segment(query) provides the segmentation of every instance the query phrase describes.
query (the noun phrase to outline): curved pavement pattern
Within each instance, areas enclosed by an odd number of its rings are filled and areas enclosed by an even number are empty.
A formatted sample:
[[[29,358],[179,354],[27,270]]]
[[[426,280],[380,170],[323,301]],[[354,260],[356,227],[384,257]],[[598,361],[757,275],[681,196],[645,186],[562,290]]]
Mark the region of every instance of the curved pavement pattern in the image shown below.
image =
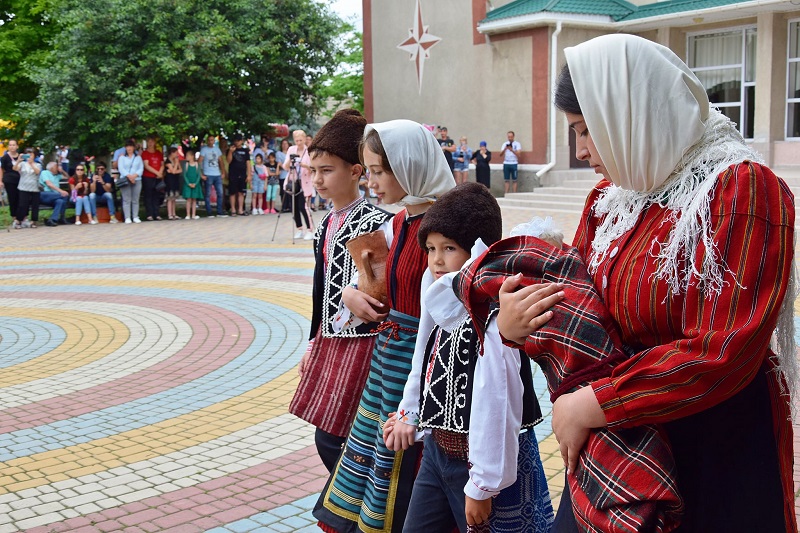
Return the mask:
[[[239,532],[319,531],[309,513],[327,476],[313,448],[313,428],[286,412],[297,382],[296,365],[303,351],[309,323],[313,259],[308,241],[291,244],[290,220],[283,216],[276,241],[271,241],[275,216],[108,226],[45,228],[4,233],[0,242],[0,505],[0,532],[196,531]],[[563,484],[563,470],[548,418],[536,429],[554,500],[558,500]],[[550,412],[543,378],[537,372],[536,383],[544,412]],[[506,213],[506,227],[517,223],[522,213]],[[574,227],[575,217],[559,221],[563,227]]]

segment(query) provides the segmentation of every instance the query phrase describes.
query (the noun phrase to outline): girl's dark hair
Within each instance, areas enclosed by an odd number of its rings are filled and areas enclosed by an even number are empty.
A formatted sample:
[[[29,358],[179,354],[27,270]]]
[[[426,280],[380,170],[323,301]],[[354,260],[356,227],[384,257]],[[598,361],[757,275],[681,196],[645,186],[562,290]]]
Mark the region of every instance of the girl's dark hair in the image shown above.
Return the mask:
[[[254,159],[256,159],[261,158],[261,159],[263,163],[263,156],[260,152],[259,154],[256,154]]]
[[[563,112],[580,115],[583,114],[575,91],[568,65],[566,63],[562,68],[557,80],[554,97],[554,104],[556,108]]]
[[[178,152],[178,148],[173,146],[174,147],[170,147],[168,151],[168,156],[174,153]]]
[[[366,167],[363,154],[365,148],[367,148],[371,151],[379,156],[381,160],[381,166],[384,171],[394,174],[377,130],[371,129],[365,136],[359,146],[359,156],[362,166]]]

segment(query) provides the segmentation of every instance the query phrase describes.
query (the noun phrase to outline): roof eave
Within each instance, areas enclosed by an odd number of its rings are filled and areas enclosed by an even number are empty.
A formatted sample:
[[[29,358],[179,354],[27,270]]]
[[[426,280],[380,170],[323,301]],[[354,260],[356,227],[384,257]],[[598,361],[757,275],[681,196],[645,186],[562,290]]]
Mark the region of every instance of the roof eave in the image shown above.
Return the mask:
[[[490,35],[510,32],[544,26],[551,26],[561,22],[574,27],[587,27],[601,29],[613,29],[613,19],[606,15],[593,15],[573,14],[553,13],[545,12],[504,18],[495,21],[481,22],[476,26],[479,33]]]
[[[788,11],[799,8],[783,0],[751,0],[751,1],[720,7],[713,7],[682,12],[666,14],[648,18],[618,21],[612,26],[622,31],[644,31],[656,29],[664,26],[666,21],[671,26],[687,26],[720,22],[743,18],[754,17],[763,12],[774,11],[777,6],[778,11]]]
[[[480,33],[489,35],[498,34],[544,26],[555,26],[558,22],[573,27],[580,27],[613,31],[623,31],[627,32],[652,30],[665,26],[687,26],[725,21],[756,16],[760,13],[768,11],[790,11],[799,7],[783,0],[752,0],[721,8],[715,7],[668,14],[639,19],[615,21],[607,15],[587,15],[543,12],[479,23],[477,28]]]

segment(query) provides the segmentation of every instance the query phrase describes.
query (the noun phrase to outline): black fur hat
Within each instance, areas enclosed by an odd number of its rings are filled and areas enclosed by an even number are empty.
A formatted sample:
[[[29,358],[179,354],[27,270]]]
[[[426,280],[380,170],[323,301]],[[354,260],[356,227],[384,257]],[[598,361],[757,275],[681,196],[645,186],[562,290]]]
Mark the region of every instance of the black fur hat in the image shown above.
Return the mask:
[[[337,156],[351,165],[360,164],[358,148],[364,133],[367,122],[360,112],[354,109],[345,109],[337,112],[315,135],[309,149],[311,156],[319,152],[323,152]]]
[[[443,195],[426,211],[418,232],[418,242],[424,248],[429,233],[440,233],[445,237],[454,241],[465,250],[469,252],[476,241],[480,237],[488,247],[502,238],[502,219],[500,207],[495,199],[483,184],[468,182],[457,186]]]

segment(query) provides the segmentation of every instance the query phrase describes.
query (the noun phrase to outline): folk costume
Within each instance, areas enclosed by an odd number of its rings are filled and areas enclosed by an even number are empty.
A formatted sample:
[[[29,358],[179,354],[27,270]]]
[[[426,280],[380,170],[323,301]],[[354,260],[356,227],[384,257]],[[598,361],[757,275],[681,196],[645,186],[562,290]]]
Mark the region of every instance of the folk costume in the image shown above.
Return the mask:
[[[797,394],[797,365],[793,329],[794,280],[794,206],[791,192],[744,142],[734,124],[710,106],[701,83],[669,49],[631,35],[610,35],[564,50],[578,102],[595,146],[614,184],[604,180],[590,193],[575,242],[631,356],[591,385],[611,430],[659,423],[670,441],[677,471],[678,487],[686,505],[679,532],[797,531],[792,480],[792,448],[791,397]]]
[[[359,198],[341,210],[328,212],[317,227],[314,238],[314,250],[316,262],[312,297],[313,307],[310,337],[310,355],[308,363],[289,408],[289,412],[316,426],[320,431],[339,438],[342,442],[325,443],[338,440],[323,434],[317,435],[318,449],[325,465],[331,471],[338,457],[341,447],[353,421],[369,367],[369,359],[375,340],[374,324],[363,324],[356,328],[334,331],[332,321],[341,303],[342,291],[351,281],[356,271],[353,261],[345,246],[346,242],[360,235],[378,230],[392,215]]]
[[[423,215],[409,216],[403,209],[385,228],[389,253],[386,269],[386,278],[390,309],[388,318],[379,326],[367,380],[356,417],[341,456],[313,511],[323,530],[344,533],[363,531],[368,533],[385,532],[398,532],[402,530],[421,449],[419,445],[396,453],[387,449],[383,441],[383,426],[389,415],[399,403],[410,368],[419,324],[421,279],[427,267],[427,257],[415,240]],[[373,128],[378,132],[395,178],[407,194],[399,204],[404,205],[430,203],[456,184],[441,151],[431,133],[415,122],[404,120],[394,120],[386,123],[367,125],[366,134]]]
[[[481,325],[486,323],[497,300],[501,284],[508,277],[522,272],[524,285],[553,282],[564,283],[565,298],[552,308],[553,317],[527,338],[523,349],[541,368],[547,380],[552,403],[562,394],[572,392],[601,376],[609,376],[613,367],[628,358],[614,324],[576,248],[557,248],[538,238],[530,236],[516,236],[496,243],[457,276],[454,289],[459,298],[466,303],[480,339],[487,345],[488,334]],[[677,488],[676,473],[668,442],[657,426],[640,426],[635,428],[612,430],[602,428],[592,431],[580,457],[577,475],[567,477],[575,514],[584,530],[608,533],[628,533],[638,531],[666,532],[675,529],[681,518],[682,502]]]
[[[398,411],[398,423],[413,425],[425,434],[425,451],[415,483],[405,531],[467,531],[465,495],[476,500],[493,499],[488,531],[549,532],[553,511],[535,436],[530,429],[543,418],[534,391],[529,359],[520,359],[519,350],[504,346],[493,321],[489,326],[492,332],[482,344],[466,310],[454,295],[452,281],[458,272],[451,272],[434,281],[430,269],[423,278],[420,330],[432,330],[429,336],[418,336],[411,370]],[[483,184],[465,183],[448,192],[427,211],[417,238],[423,250],[430,233],[438,233],[476,254],[486,249],[484,242],[492,243],[502,238],[502,218],[499,205]],[[480,421],[471,432],[471,420]]]
[[[375,340],[374,324],[366,324],[343,331],[334,327],[334,318],[341,304],[342,292],[353,280],[357,273],[355,264],[346,247],[348,241],[358,236],[378,230],[392,215],[357,197],[350,204],[328,212],[317,227],[314,236],[315,269],[312,298],[313,306],[307,363],[288,411],[316,426],[315,441],[319,455],[328,470],[332,470],[341,452],[342,445],[353,421],[369,367],[369,359]],[[364,117],[356,110],[346,109],[338,112],[321,128],[309,149],[310,154],[324,153],[335,156],[352,165],[359,164],[358,147],[366,125]]]

